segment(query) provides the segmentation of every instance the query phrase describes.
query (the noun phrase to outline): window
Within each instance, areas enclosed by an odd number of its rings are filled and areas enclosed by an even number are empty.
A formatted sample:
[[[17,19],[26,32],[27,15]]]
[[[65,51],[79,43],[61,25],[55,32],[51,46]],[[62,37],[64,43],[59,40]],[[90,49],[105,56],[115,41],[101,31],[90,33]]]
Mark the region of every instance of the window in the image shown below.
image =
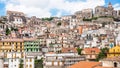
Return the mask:
[[[31,63],[30,65],[30,68],[32,67]]]
[[[30,59],[30,62],[32,62],[32,59]]]
[[[115,49],[113,49],[113,52],[115,52]]]
[[[4,41],[3,44],[4,46]]]
[[[18,48],[16,45],[16,50]]]
[[[22,42],[20,42],[20,45],[22,45]]]

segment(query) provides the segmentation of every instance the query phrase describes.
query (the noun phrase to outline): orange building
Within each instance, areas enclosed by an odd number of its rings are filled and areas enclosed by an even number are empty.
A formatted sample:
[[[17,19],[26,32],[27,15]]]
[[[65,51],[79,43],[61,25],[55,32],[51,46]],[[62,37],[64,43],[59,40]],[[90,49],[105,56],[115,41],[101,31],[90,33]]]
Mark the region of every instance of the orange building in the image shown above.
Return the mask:
[[[83,30],[83,26],[79,26],[78,29],[79,34],[82,34]]]

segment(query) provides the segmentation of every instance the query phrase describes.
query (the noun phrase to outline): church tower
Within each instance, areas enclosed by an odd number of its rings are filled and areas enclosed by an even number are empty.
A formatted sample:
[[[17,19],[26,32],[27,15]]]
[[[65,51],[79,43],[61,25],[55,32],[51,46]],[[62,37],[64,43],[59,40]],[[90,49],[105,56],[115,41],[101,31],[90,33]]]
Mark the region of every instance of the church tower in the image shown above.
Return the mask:
[[[110,1],[108,4],[108,8],[109,10],[113,10],[113,7]]]

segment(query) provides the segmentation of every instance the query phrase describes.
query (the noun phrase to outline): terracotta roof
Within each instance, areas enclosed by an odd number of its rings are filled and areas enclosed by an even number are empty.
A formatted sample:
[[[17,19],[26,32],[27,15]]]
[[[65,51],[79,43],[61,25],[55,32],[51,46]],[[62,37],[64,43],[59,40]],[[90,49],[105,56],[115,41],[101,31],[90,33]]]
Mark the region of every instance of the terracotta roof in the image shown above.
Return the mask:
[[[35,38],[23,38],[25,42],[26,41],[33,41],[37,39]]]
[[[114,68],[112,67],[108,67],[97,66],[97,67],[94,68]]]
[[[23,42],[23,39],[14,38],[10,38],[8,39],[4,39],[0,41],[5,42],[15,42],[16,41]]]
[[[46,54],[55,54],[55,52],[49,52]]]
[[[80,62],[79,62],[75,64],[70,66],[69,68],[92,68],[98,65],[98,66],[102,63],[98,62],[92,62],[82,61]]]
[[[62,48],[62,53],[64,53],[75,52],[76,54],[77,50],[76,48]]]
[[[82,50],[86,53],[84,54],[99,54],[100,50],[101,49],[95,48],[86,48]]]
[[[56,36],[56,34],[48,34],[52,37]]]

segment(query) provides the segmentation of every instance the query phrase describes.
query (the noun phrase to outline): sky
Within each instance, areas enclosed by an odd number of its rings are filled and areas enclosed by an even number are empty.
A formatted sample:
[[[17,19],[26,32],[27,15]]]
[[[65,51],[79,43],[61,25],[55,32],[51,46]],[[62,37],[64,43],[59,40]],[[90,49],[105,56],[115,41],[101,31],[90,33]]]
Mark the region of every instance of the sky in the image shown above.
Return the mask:
[[[25,13],[27,17],[28,16],[36,16],[41,18],[42,17],[59,16],[57,17],[61,16],[74,14],[77,11],[81,11],[79,10],[90,8],[94,9],[97,6],[107,6],[110,1],[115,9],[116,10],[120,10],[120,0],[0,0],[0,16],[4,16],[6,15],[6,11],[8,10],[15,11],[20,11]]]

